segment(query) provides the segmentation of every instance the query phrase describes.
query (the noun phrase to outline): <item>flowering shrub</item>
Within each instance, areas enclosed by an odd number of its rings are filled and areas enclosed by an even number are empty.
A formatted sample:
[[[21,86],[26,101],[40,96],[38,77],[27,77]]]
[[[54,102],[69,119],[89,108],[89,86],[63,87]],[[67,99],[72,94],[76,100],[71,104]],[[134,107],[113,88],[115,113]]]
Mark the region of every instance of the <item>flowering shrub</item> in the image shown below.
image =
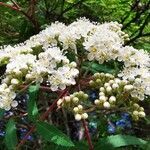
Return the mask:
[[[135,121],[145,117],[144,108],[140,106],[140,103],[150,95],[150,55],[145,51],[136,49],[131,46],[123,46],[128,39],[128,35],[121,31],[121,25],[116,22],[112,22],[100,24],[95,22],[91,22],[85,18],[81,18],[68,26],[60,22],[56,22],[49,26],[38,34],[32,37],[23,43],[12,46],[5,46],[0,49],[0,66],[6,66],[6,69],[4,73],[1,77],[0,94],[0,108],[8,111],[15,107],[17,107],[18,103],[16,96],[20,93],[20,88],[22,85],[43,84],[53,92],[62,90],[63,92],[57,101],[56,100],[58,109],[65,108],[65,110],[74,114],[75,120],[79,121],[82,120],[86,131],[88,131],[85,120],[88,119],[88,113],[106,110],[106,111],[113,110],[117,110],[129,113]],[[37,126],[38,130],[41,126],[39,125],[48,126],[40,122]],[[89,139],[89,135],[86,136],[92,150],[92,146]],[[114,67],[114,70],[108,70],[109,66]],[[40,120],[45,120],[45,116]],[[93,92],[89,94],[90,90]],[[56,103],[51,104],[55,105]]]

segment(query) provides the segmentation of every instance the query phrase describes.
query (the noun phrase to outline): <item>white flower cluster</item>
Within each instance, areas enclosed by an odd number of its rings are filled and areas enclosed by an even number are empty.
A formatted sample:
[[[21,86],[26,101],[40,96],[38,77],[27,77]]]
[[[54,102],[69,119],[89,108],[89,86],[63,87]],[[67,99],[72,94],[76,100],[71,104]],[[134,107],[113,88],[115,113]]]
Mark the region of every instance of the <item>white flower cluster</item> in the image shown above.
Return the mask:
[[[135,94],[135,90],[132,94],[136,97],[141,97],[143,98],[142,94],[145,95],[145,94],[150,95],[150,59],[149,54],[142,50],[137,50],[130,46],[123,46],[125,40],[128,40],[128,35],[121,31],[121,25],[116,22],[105,23],[101,24],[92,22],[84,18],[82,18],[68,25],[62,23],[56,22],[52,24],[38,34],[33,36],[28,40],[23,43],[13,46],[5,46],[0,49],[0,66],[7,65],[5,76],[7,76],[2,80],[2,84],[7,84],[7,88],[14,93],[17,89],[18,85],[31,81],[35,80],[41,82],[46,78],[50,84],[50,88],[54,91],[58,89],[64,89],[70,85],[75,84],[75,78],[79,73],[76,67],[76,62],[70,62],[67,56],[67,52],[73,51],[79,55],[82,50],[85,54],[84,59],[86,56],[89,61],[93,60],[97,60],[100,64],[112,60],[116,60],[124,63],[123,70],[117,75],[125,80],[128,79],[132,81],[137,77],[141,80],[138,84],[140,85],[136,87],[136,91],[140,91],[140,95]],[[0,108],[5,108],[4,99],[4,95],[0,94],[0,103],[4,104],[0,106]],[[13,102],[13,97],[10,101],[10,104]],[[78,44],[81,44],[79,49]]]
[[[0,86],[0,108],[4,108],[2,109],[8,110],[12,107],[17,107],[17,102],[13,99],[15,99],[17,90],[19,86],[20,85],[25,83],[34,81],[43,82],[44,77],[45,78],[49,81],[51,90],[54,91],[60,89],[62,90],[66,88],[66,86],[73,85],[77,82],[75,82],[75,77],[77,76],[79,72],[76,68],[76,66],[77,66],[75,62],[70,63],[66,56],[64,56],[63,51],[62,51],[57,47],[51,47],[53,48],[48,48],[45,52],[41,52],[38,56],[38,60],[35,55],[29,54],[18,54],[18,55],[11,58],[10,57],[9,63],[8,63],[6,68],[5,77],[2,81],[2,83]]]

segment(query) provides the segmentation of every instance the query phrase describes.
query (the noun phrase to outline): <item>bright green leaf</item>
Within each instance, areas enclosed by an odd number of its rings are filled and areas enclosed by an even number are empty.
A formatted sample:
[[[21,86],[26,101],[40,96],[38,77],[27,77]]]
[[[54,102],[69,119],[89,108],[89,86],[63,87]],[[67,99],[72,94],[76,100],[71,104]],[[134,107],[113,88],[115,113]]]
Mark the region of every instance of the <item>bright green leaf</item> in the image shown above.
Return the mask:
[[[17,138],[16,129],[15,123],[13,119],[10,119],[6,126],[6,132],[5,139],[5,143],[7,147],[7,149],[11,150],[15,150],[16,144],[17,146],[17,140],[18,142]]]
[[[66,0],[66,2],[71,3],[73,3],[77,1],[75,0]]]
[[[98,149],[104,150],[108,150],[106,149],[112,150],[116,148],[127,146],[132,145],[137,145],[141,147],[143,147],[146,143],[147,145],[147,141],[141,139],[134,136],[126,135],[122,135],[118,134],[120,135],[109,136],[105,138],[100,139],[98,142],[97,147],[96,145],[96,150],[100,150]]]
[[[39,115],[38,112],[37,104],[36,103],[38,96],[39,89],[39,85],[35,85],[34,87],[33,85],[29,87],[29,98],[28,105],[27,110],[28,108],[27,112],[28,110],[28,115],[29,119],[33,121],[37,119]]]
[[[70,147],[74,146],[73,142],[63,133],[59,130],[53,125],[51,125],[46,122],[45,122],[40,121],[36,123],[37,131],[45,140],[52,142],[58,145],[69,147]]]

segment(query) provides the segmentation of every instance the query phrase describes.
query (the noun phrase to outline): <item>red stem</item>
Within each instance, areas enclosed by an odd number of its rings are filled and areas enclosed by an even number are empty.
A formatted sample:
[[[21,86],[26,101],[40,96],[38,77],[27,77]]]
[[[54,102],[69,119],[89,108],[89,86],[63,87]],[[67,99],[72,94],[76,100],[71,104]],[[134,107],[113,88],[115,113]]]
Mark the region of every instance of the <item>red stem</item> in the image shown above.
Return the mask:
[[[18,7],[15,6],[15,7],[11,5],[3,3],[4,2],[0,2],[0,5],[10,8],[13,10],[20,11]]]
[[[82,118],[82,123],[85,130],[85,134],[88,142],[89,148],[89,150],[94,150],[94,147],[93,147],[90,135],[89,130],[87,124],[87,122],[83,119]]]
[[[59,96],[52,104],[49,108],[40,118],[40,120],[45,120],[48,116],[51,111],[53,111],[53,110],[57,104],[57,101],[65,95],[68,91],[67,89],[63,91]],[[19,149],[19,147],[23,145],[26,141],[29,135],[35,130],[36,126],[32,126],[28,133],[24,136],[20,143],[18,144],[17,149]]]

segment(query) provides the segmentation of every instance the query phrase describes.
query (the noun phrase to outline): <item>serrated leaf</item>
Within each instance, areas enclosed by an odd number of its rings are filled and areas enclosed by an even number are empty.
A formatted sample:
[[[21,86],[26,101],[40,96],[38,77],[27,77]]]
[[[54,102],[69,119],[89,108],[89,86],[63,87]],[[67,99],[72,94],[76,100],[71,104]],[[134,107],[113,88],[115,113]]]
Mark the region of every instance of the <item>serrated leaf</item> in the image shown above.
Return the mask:
[[[147,141],[141,139],[134,136],[126,135],[119,135],[121,134],[117,135],[109,136],[108,137],[100,139],[97,144],[96,149],[97,150],[99,149],[104,150],[108,150],[106,149],[112,150],[116,148],[127,146],[132,145],[137,145],[141,147],[142,147],[147,144]]]
[[[69,147],[70,147],[74,146],[73,142],[63,133],[59,130],[53,125],[51,125],[46,122],[39,121],[36,123],[37,131],[45,140],[46,140],[54,143],[58,145]]]
[[[38,111],[37,104],[36,103],[38,96],[39,89],[39,85],[38,84],[36,85],[33,86],[33,85],[29,87],[29,97],[27,109],[28,113],[28,117],[31,121],[35,121],[38,117],[39,116]]]
[[[10,119],[6,126],[5,142],[7,149],[11,150],[15,150],[15,148],[18,142],[17,138],[16,129],[15,123],[13,119]]]

